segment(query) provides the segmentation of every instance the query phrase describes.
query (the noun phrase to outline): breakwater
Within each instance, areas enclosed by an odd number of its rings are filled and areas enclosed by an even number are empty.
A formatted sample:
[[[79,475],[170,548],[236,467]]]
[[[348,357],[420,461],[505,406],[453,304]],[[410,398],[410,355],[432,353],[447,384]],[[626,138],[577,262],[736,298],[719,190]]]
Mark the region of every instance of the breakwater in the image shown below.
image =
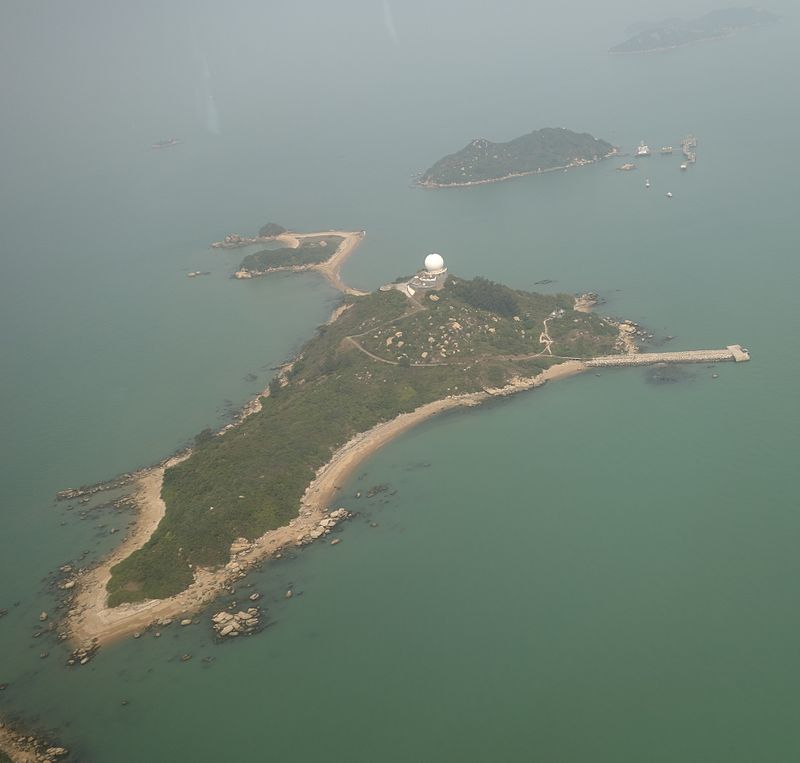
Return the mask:
[[[742,362],[750,360],[749,351],[738,345],[731,345],[721,349],[682,351],[654,353],[632,353],[594,358],[584,362],[587,367],[613,367],[640,366],[661,363],[684,363],[725,362],[729,361]]]

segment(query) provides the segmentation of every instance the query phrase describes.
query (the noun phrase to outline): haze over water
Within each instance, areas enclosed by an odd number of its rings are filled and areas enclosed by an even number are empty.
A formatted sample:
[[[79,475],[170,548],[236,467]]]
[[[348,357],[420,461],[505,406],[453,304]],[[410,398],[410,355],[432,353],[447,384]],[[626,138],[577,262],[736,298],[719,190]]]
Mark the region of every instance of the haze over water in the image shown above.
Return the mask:
[[[522,4],[365,2],[335,4],[218,4],[27,3],[4,9],[0,28],[2,277],[0,281],[0,522],[0,638],[0,714],[49,729],[86,761],[215,760],[257,756],[288,760],[788,761],[797,758],[799,518],[794,486],[799,429],[796,381],[797,180],[790,156],[800,115],[794,94],[800,47],[789,1],[770,3],[782,24],[662,55],[609,57],[630,23],[712,9],[618,0],[601,8],[577,2],[545,11]],[[653,386],[637,368],[578,377],[477,410],[435,419],[387,446],[343,490],[341,504],[363,514],[346,526],[342,545],[314,547],[249,577],[275,624],[255,638],[216,647],[206,623],[104,648],[86,669],[68,670],[63,648],[32,637],[41,609],[54,610],[45,575],[88,550],[92,559],[109,549],[129,518],[95,511],[84,521],[51,500],[56,491],[157,461],[246,401],[330,314],[338,295],[313,274],[229,281],[239,257],[207,248],[227,232],[253,233],[269,219],[298,230],[366,228],[367,237],[343,270],[346,282],[369,289],[415,269],[428,251],[440,251],[454,274],[481,275],[522,288],[600,292],[609,302],[601,309],[676,337],[670,349],[749,346],[752,363],[693,367],[681,383]],[[631,151],[642,138],[655,147],[698,135],[698,165],[681,174],[678,156],[643,159],[636,173],[617,173],[618,162],[469,189],[433,192],[410,188],[411,175],[478,136],[502,141],[546,125],[587,131]],[[354,492],[383,482],[397,494],[355,501]],[[151,142],[175,135],[185,143],[153,152]],[[189,270],[212,270],[211,277],[186,279]],[[302,596],[283,600],[289,582]]]

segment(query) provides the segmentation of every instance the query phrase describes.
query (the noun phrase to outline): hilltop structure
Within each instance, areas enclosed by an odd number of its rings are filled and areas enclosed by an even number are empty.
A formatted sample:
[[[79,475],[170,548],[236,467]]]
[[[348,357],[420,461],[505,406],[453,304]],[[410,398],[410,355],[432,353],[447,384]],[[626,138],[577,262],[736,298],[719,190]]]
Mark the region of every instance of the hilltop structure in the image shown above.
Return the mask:
[[[431,253],[425,258],[423,269],[419,270],[416,274],[406,285],[407,293],[413,296],[417,290],[441,290],[444,286],[446,282],[448,274],[447,268],[441,255],[437,253]]]

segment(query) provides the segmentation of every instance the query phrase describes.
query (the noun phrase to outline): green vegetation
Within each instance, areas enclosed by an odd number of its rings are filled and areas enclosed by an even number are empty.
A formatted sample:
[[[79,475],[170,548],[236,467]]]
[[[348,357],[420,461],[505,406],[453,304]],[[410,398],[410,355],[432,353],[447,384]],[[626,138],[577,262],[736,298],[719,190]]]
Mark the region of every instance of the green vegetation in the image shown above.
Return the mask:
[[[260,228],[258,235],[260,237],[274,237],[286,232],[285,228],[273,222],[269,222]]]
[[[455,293],[461,300],[474,307],[494,312],[505,317],[511,317],[519,313],[520,309],[519,302],[513,290],[506,286],[478,277],[470,281],[457,281],[454,289]]]
[[[256,274],[262,274],[278,268],[294,267],[318,264],[327,260],[333,255],[343,240],[340,236],[318,236],[303,238],[298,248],[282,248],[270,250],[263,250],[249,255],[244,258],[239,269]]]
[[[743,29],[776,21],[776,16],[764,10],[750,7],[736,7],[713,11],[693,20],[671,19],[646,28],[627,40],[611,49],[611,53],[625,53],[648,52],[673,48],[697,42],[728,36]]]
[[[1,749],[0,752],[0,763],[12,763],[12,762],[11,758],[6,755]]]
[[[316,336],[306,343],[287,377],[270,385],[271,395],[262,399],[263,409],[219,436],[205,432],[197,437],[192,457],[166,471],[162,493],[167,513],[148,544],[112,569],[109,604],[170,596],[190,585],[194,566],[217,566],[228,562],[230,543],[239,536],[253,538],[289,522],[297,513],[304,490],[334,451],[358,433],[440,398],[503,385],[515,376],[532,376],[553,364],[554,359],[543,354],[539,335],[547,318],[555,355],[573,356],[580,350],[593,355],[611,352],[617,331],[596,316],[574,312],[570,295],[544,295],[515,290],[483,279],[468,281],[451,278],[442,291],[410,300],[397,290],[347,298],[353,305],[332,324],[319,327]]]
[[[586,133],[576,133],[563,128],[543,128],[505,143],[495,143],[481,138],[473,140],[463,149],[436,162],[420,179],[421,185],[440,186],[454,186],[505,179],[516,175],[536,173],[571,166],[577,166],[600,160],[614,151],[613,146]]]
[[[518,290],[480,278],[465,280],[451,277],[435,302],[423,297],[425,308],[415,311],[396,326],[369,331],[355,338],[365,350],[384,360],[398,362],[406,355],[412,365],[428,365],[458,362],[470,364],[476,360],[522,358],[540,354],[545,348],[539,340],[544,327],[544,319],[548,319],[548,333],[553,340],[552,354],[566,357],[589,357],[611,353],[618,334],[617,329],[592,313],[581,313],[573,311],[574,297],[564,294],[546,295]],[[536,362],[546,360],[543,355]]]

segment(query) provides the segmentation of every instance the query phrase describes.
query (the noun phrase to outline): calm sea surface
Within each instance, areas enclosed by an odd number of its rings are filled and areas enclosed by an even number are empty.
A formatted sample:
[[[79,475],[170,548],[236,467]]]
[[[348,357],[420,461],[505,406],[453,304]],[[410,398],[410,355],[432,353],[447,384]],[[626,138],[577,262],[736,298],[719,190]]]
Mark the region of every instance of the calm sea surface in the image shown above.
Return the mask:
[[[336,4],[201,4],[31,3],[5,10],[0,57],[3,100],[0,295],[0,585],[0,666],[0,714],[50,730],[82,760],[100,762],[254,759],[380,761],[786,761],[800,758],[798,731],[800,527],[795,487],[800,419],[797,397],[798,179],[792,155],[800,112],[795,94],[800,55],[795,21],[659,56],[613,57],[604,54],[631,21],[666,16],[664,7],[621,0],[603,12],[580,2],[544,15],[527,5],[364,3]],[[476,411],[448,414],[409,433],[371,459],[345,489],[340,503],[360,512],[337,547],[317,546],[249,577],[275,624],[256,638],[217,647],[206,623],[106,648],[83,670],[66,669],[64,647],[33,637],[41,610],[55,611],[47,574],[87,552],[90,560],[109,550],[131,516],[54,505],[54,492],[160,460],[206,426],[217,426],[265,383],[337,305],[337,294],[313,274],[237,282],[227,279],[239,258],[207,247],[228,232],[251,233],[270,219],[299,230],[364,227],[368,237],[344,269],[345,280],[368,289],[415,269],[428,251],[440,251],[455,274],[482,275],[524,288],[599,291],[608,301],[603,311],[642,322],[681,350],[741,343],[753,352],[749,365],[693,366],[679,383],[653,385],[639,369],[584,375]],[[630,150],[643,138],[657,148],[693,131],[699,138],[698,164],[681,174],[678,156],[643,159],[636,173],[616,173],[616,163],[471,189],[433,192],[410,188],[411,176],[478,135],[501,141],[550,124],[585,130]],[[185,143],[167,151],[150,151],[150,142],[175,135]],[[385,482],[391,491],[356,501],[354,492]],[[209,277],[186,279],[189,270],[211,270]],[[288,584],[303,596],[282,598]]]

